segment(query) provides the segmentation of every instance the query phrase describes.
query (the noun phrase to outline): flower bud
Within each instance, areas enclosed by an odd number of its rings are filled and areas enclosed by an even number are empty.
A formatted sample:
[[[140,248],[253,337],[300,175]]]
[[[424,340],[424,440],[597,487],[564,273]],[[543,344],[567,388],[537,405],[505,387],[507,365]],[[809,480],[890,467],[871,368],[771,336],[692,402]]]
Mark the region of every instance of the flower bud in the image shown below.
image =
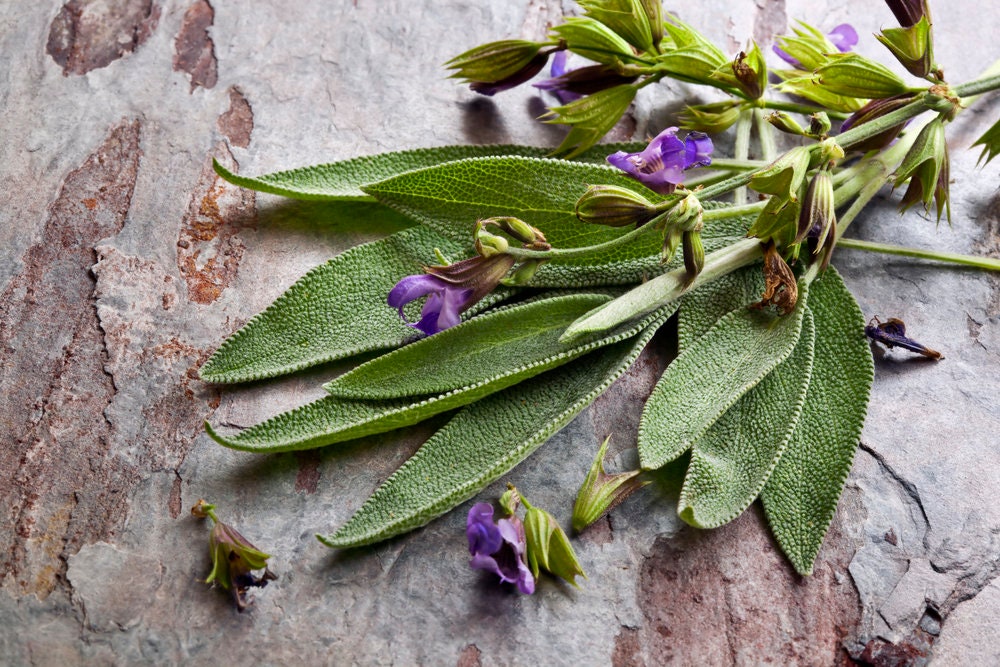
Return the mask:
[[[494,217],[479,221],[477,228],[477,235],[479,229],[491,226],[496,227],[528,247],[539,249],[548,249],[549,247],[544,235],[540,230],[517,218],[511,217]]]
[[[590,186],[576,204],[576,215],[582,222],[614,227],[620,227],[633,224],[642,225],[658,215],[660,211],[648,200],[631,189],[610,185]]]
[[[779,130],[786,133],[802,136],[807,136],[807,132],[797,123],[791,115],[785,112],[776,111],[766,115],[766,120],[773,126]]]
[[[858,98],[882,98],[889,97],[907,92],[908,88],[905,82],[889,69],[877,62],[855,53],[843,53],[829,55],[829,61],[814,72],[813,81],[831,93]]]
[[[871,100],[841,124],[841,132],[845,132],[850,129],[884,116],[905,106],[914,100],[914,96],[908,93],[887,98]],[[851,146],[850,150],[864,153],[873,150],[880,150],[896,139],[907,123],[903,122],[888,129],[860,143]]]
[[[576,576],[581,575],[586,578],[567,536],[551,514],[533,506],[522,498],[526,511],[524,521],[524,527],[526,538],[528,564],[533,574],[537,579],[539,571],[544,569],[577,587]]]
[[[881,33],[874,36],[882,43],[911,74],[920,77],[926,77],[933,69],[933,57],[930,26],[927,16],[922,16],[918,22],[908,27],[884,29]]]
[[[477,224],[475,232],[475,247],[478,254],[483,257],[490,257],[505,254],[509,248],[509,243],[507,239],[501,236],[490,233],[483,228],[482,222]]]
[[[830,173],[824,169],[817,172],[810,184],[800,213],[796,236],[793,243],[799,243],[808,236],[818,239],[818,248],[823,247],[828,240],[831,228],[836,219],[833,182]]]
[[[754,190],[761,193],[774,195],[787,200],[796,201],[799,188],[802,184],[810,166],[811,152],[808,147],[800,146],[790,150],[752,177],[749,185]]]
[[[666,264],[671,260],[676,250],[681,244],[684,231],[676,227],[672,227],[665,230],[664,234],[663,243],[661,249],[661,264]]]
[[[481,45],[463,53],[445,63],[445,67],[455,71],[452,77],[462,79],[468,82],[473,90],[484,95],[492,95],[520,84],[535,76],[544,67],[550,53],[561,48],[550,44],[521,40],[502,40]]]
[[[679,114],[679,123],[682,128],[714,134],[723,132],[735,123],[740,114],[740,107],[738,102],[734,100],[722,102],[688,106]]]
[[[612,475],[605,474],[604,461],[610,439],[609,435],[603,442],[577,495],[572,516],[572,528],[578,533],[598,520],[620,504],[637,490],[649,484],[649,480],[640,478],[640,471],[633,471]]]

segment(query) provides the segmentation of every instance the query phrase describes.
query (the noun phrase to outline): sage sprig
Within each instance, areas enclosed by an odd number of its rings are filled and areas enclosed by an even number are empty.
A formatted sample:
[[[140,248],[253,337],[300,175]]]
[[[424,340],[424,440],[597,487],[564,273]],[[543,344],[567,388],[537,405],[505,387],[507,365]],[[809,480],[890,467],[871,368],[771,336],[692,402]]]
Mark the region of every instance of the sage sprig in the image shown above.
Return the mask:
[[[645,486],[648,473],[690,452],[678,503],[680,519],[702,529],[731,522],[759,498],[776,539],[797,573],[810,573],[846,481],[867,408],[874,370],[865,330],[888,341],[885,326],[867,326],[856,303],[830,262],[837,245],[921,257],[997,271],[997,260],[841,238],[885,184],[905,188],[900,206],[950,211],[947,127],[977,96],[1000,88],[995,66],[979,79],[955,86],[946,81],[933,48],[933,26],[924,2],[888,2],[901,26],[883,30],[878,39],[913,79],[852,51],[860,38],[849,24],[825,31],[801,22],[775,45],[776,69],[756,42],[731,55],[652,0],[586,0],[582,15],[553,27],[546,41],[503,40],[469,49],[446,65],[478,93],[493,95],[533,79],[552,61],[551,77],[535,85],[557,100],[543,120],[570,127],[555,160],[547,149],[518,146],[459,146],[396,152],[247,178],[215,165],[221,177],[244,187],[305,200],[360,201],[411,221],[414,226],[346,252],[313,270],[224,343],[200,370],[213,383],[248,382],[366,353],[376,355],[324,385],[328,396],[232,434],[207,425],[209,434],[223,446],[255,452],[278,452],[320,447],[398,429],[456,409],[448,421],[339,528],[321,533],[320,541],[339,548],[370,544],[416,528],[457,506],[509,471],[579,413],[628,368],[665,321],[677,312],[678,350],[646,402],[637,434],[641,470],[606,476],[602,450],[581,492],[579,529]],[[728,99],[687,107],[677,122],[646,144],[594,147],[645,88],[666,79],[712,87]],[[496,571],[527,593],[535,589],[500,566],[507,548],[522,566],[551,563],[538,535],[556,535],[553,516],[527,540],[512,517],[492,523],[492,508],[480,502],[468,521],[473,566]],[[734,158],[716,157],[711,135],[735,127]],[[1000,153],[999,122],[977,140],[985,163]],[[774,132],[793,134],[800,144],[779,155]],[[624,492],[597,488],[611,479],[630,481]],[[559,553],[573,552],[559,529]],[[748,160],[754,140],[764,161]],[[567,53],[590,63],[571,68]]]

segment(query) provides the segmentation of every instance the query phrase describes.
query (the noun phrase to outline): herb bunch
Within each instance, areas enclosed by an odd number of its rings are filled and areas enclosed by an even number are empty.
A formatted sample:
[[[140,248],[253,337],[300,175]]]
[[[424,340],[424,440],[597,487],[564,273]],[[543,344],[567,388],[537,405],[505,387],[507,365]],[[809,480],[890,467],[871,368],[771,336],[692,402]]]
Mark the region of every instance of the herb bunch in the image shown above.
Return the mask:
[[[446,63],[456,76],[489,96],[528,82],[551,63],[551,77],[534,85],[558,98],[545,120],[570,127],[553,160],[544,149],[519,146],[461,146],[391,153],[249,178],[215,167],[219,174],[238,185],[300,199],[370,201],[402,213],[416,224],[384,239],[353,248],[307,274],[221,346],[201,369],[202,379],[222,384],[257,380],[364,353],[381,353],[323,386],[329,396],[236,433],[207,432],[224,446],[264,453],[307,449],[400,429],[447,411],[459,410],[335,532],[318,538],[333,548],[370,544],[416,528],[462,503],[513,468],[567,423],[626,371],[659,328],[676,316],[679,351],[647,400],[637,432],[641,470],[610,476],[603,473],[603,447],[579,495],[572,525],[581,530],[648,483],[651,473],[681,459],[687,469],[677,511],[691,525],[711,529],[733,520],[759,497],[777,541],[797,571],[809,575],[846,480],[865,417],[874,370],[862,312],[830,262],[837,245],[934,258],[998,271],[999,261],[851,241],[841,236],[886,183],[902,189],[901,210],[916,205],[950,219],[947,126],[976,96],[1000,88],[1000,64],[972,82],[951,86],[934,56],[932,23],[926,0],[886,0],[900,24],[875,36],[914,79],[908,82],[880,63],[850,51],[858,36],[848,25],[827,33],[802,22],[773,49],[787,68],[769,70],[763,49],[753,43],[732,58],[654,0],[580,0],[585,14],[553,28],[547,41],[506,40],[475,47]],[[688,107],[673,126],[645,145],[595,146],[627,110],[639,90],[667,78],[716,88],[726,100]],[[477,504],[470,516],[470,551],[511,581],[473,534],[501,549],[488,509]],[[898,319],[867,329],[876,340],[913,349]],[[735,127],[734,158],[714,157],[711,136]],[[986,163],[1000,152],[1000,121],[978,140]],[[523,562],[546,561],[528,544],[511,539]],[[799,145],[778,155],[776,132],[799,136]],[[568,70],[567,52],[592,63]],[[763,160],[748,159],[753,135]]]

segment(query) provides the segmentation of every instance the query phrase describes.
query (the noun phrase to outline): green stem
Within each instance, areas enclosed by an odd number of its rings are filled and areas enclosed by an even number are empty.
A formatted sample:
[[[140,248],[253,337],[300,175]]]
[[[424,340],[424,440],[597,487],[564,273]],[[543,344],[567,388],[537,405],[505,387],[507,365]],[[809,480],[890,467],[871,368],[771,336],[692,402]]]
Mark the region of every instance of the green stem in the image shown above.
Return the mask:
[[[805,115],[809,115],[820,112],[825,112],[831,119],[845,119],[849,117],[850,113],[835,111],[813,106],[775,100],[768,100],[762,99],[757,101],[758,107],[768,109],[798,113]]]
[[[727,206],[723,208],[711,209],[704,210],[702,220],[706,222],[743,216],[757,214],[765,207],[767,200],[739,206]]]
[[[1000,74],[989,76],[981,78],[953,87],[953,92],[960,97],[968,97],[1000,89]]]
[[[993,271],[1000,271],[1000,259],[989,258],[949,252],[924,250],[916,248],[851,239],[841,239],[838,243],[838,247],[923,259],[933,260]]]
[[[740,113],[736,126],[736,133],[734,147],[734,158],[737,160],[747,160],[749,155],[750,136],[754,113],[752,109],[743,109]],[[733,202],[738,206],[742,205],[746,203],[747,195],[746,188],[741,186],[736,188],[733,193]]]
[[[774,139],[774,129],[767,121],[763,109],[758,108],[754,110],[754,117],[761,153],[761,157],[766,165],[775,159],[777,151]]]
[[[753,170],[758,169],[769,164],[770,160],[731,159],[721,158],[717,159],[713,158],[712,163],[709,167],[705,167],[705,169],[720,170],[729,170],[734,171]]]

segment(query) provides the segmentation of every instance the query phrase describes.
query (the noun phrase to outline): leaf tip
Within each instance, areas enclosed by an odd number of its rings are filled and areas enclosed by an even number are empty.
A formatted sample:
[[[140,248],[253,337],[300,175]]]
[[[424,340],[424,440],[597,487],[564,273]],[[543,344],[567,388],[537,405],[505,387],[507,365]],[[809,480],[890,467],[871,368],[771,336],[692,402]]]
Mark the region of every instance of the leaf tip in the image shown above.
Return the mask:
[[[213,169],[219,176],[230,182],[235,184],[236,175],[219,162],[217,158],[213,157]]]

